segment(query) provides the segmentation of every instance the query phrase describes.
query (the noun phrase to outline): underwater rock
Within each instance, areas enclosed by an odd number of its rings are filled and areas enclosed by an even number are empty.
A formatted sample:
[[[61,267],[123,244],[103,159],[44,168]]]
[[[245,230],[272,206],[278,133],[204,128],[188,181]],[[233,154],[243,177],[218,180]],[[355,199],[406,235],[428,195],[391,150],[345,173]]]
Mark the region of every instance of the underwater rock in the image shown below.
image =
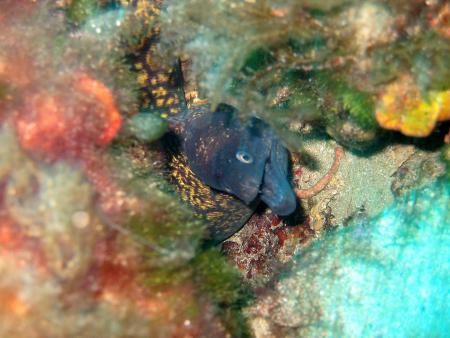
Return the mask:
[[[85,271],[91,259],[92,251],[98,232],[95,228],[95,220],[91,211],[93,202],[91,188],[79,170],[70,167],[61,163],[52,167],[38,168],[29,163],[24,163],[23,169],[16,169],[6,183],[4,194],[4,208],[20,225],[23,231],[29,235],[41,241],[49,270],[60,278],[74,278]]]
[[[412,190],[416,190],[430,184],[445,173],[445,165],[440,159],[440,155],[438,152],[430,153],[418,150],[416,150],[398,169],[392,176],[391,190],[394,196],[400,196]]]
[[[313,245],[299,252],[295,260],[295,267],[283,276],[276,285],[275,292],[265,297],[273,297],[272,307],[265,315],[260,311],[261,320],[272,322],[287,337],[350,336],[443,337],[450,331],[450,322],[445,319],[450,311],[448,287],[450,280],[449,266],[450,252],[450,184],[448,180],[441,180],[418,191],[413,191],[397,201],[374,219],[360,219],[348,226],[331,233]],[[262,298],[251,311],[257,320],[258,306],[264,309],[265,303]]]
[[[129,135],[125,135],[127,136],[132,135],[142,141],[151,142],[156,140],[160,138],[167,130],[167,125],[166,121],[162,119],[155,114],[147,113],[139,113],[128,120],[124,127],[124,132]]]
[[[362,152],[368,150],[379,142],[380,131],[375,128],[363,128],[344,112],[333,115],[331,123],[327,123],[326,132],[339,143],[351,150]]]
[[[347,151],[340,164],[339,170],[327,186],[314,196],[299,200],[299,208],[291,217],[277,217],[268,210],[258,210],[240,231],[223,243],[223,252],[239,269],[251,287],[266,285],[278,275],[280,271],[288,266],[294,252],[307,246],[336,226],[349,223],[353,219],[360,216],[373,217],[392,203],[397,195],[425,185],[434,181],[443,174],[443,164],[439,159],[439,151],[425,151],[408,144],[389,144],[376,153],[369,155]],[[306,154],[294,154],[292,171],[294,184],[297,188],[306,189],[319,180],[327,172],[333,157],[335,142],[331,140],[324,140],[312,130],[305,127],[303,131],[303,146]]]
[[[15,252],[1,252],[0,257],[0,271],[2,275],[0,282],[0,299],[2,306],[0,313],[0,336],[5,337],[27,337],[31,338],[46,337],[80,337],[105,336],[117,338],[124,337],[144,337],[148,332],[149,320],[128,302],[124,300],[120,310],[115,309],[115,305],[105,299],[97,301],[84,295],[69,295],[62,284],[55,278],[50,278],[45,269],[29,264],[29,256],[37,253],[35,251],[29,252],[16,250]],[[5,228],[3,225],[1,229],[4,235]],[[114,321],[114,325],[109,324]]]
[[[267,209],[257,211],[246,224],[243,229],[228,239],[222,245],[222,251],[226,256],[240,271],[243,278],[249,286],[255,289],[267,285],[275,280],[282,269],[286,267],[291,261],[294,253],[301,246],[309,244],[315,233],[309,226],[307,222],[293,226],[286,225],[282,219]]]
[[[279,264],[278,260],[276,256],[281,247],[280,242],[274,230],[281,224],[281,220],[269,211],[262,214],[255,213],[246,224],[242,230],[224,242],[222,246],[222,251],[238,268],[249,285],[256,286],[260,286],[265,284],[273,278]]]

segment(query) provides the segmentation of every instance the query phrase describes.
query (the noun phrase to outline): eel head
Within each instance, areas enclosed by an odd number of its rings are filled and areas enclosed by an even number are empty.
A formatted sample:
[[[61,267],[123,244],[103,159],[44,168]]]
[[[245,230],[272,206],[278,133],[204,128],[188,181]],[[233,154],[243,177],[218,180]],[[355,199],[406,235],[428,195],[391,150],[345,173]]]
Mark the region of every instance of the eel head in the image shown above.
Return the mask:
[[[234,108],[225,104],[220,104],[214,112],[208,112],[201,108],[196,108],[184,121],[179,135],[182,141],[182,146],[192,169],[204,183],[215,189],[232,194],[248,204],[260,198],[278,215],[288,215],[296,209],[296,199],[288,178],[288,156],[287,151],[268,124],[257,118],[251,118],[244,125],[240,122]]]

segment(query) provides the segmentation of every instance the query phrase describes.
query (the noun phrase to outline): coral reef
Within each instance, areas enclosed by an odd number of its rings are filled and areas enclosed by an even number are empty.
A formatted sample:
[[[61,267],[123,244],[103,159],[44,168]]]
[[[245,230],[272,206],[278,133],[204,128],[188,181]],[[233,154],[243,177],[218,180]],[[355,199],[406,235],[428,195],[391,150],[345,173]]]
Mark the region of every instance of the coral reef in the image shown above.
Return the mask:
[[[386,87],[386,91],[382,96],[376,112],[376,117],[380,125],[387,129],[399,130],[404,134],[409,136],[424,137],[429,136],[435,127],[436,123],[448,120],[450,120],[450,91],[432,92],[427,93],[427,98],[422,97],[419,88],[410,77],[405,76],[392,83]]]
[[[163,0],[1,0],[0,5],[0,225],[0,337],[190,337],[445,336],[450,330],[447,319],[449,310],[450,144],[449,124],[450,82],[450,4],[443,0],[325,0]],[[195,215],[178,194],[168,178],[168,160],[161,148],[168,125],[139,89],[153,79],[143,79],[133,59],[149,37],[160,29],[161,35],[152,64],[170,69],[180,59],[185,84],[176,91],[195,97],[188,104],[209,102],[212,108],[224,102],[238,109],[240,123],[258,116],[269,124],[290,151],[292,185],[299,197],[296,214],[279,218],[261,204],[244,227],[220,246],[204,241],[208,221]]]
[[[313,120],[328,124],[332,136],[351,146],[353,134],[341,133],[334,127],[336,116],[343,112],[359,127],[372,133],[378,129],[375,120],[375,112],[382,127],[398,129],[411,136],[426,136],[433,129],[435,122],[448,119],[445,102],[448,88],[448,37],[445,30],[448,5],[445,1],[426,2],[384,1],[327,1],[323,3],[312,1],[203,1],[193,0],[182,2],[167,0],[167,10],[163,14],[162,40],[165,53],[191,58],[193,72],[205,97],[213,103],[226,102],[236,106],[247,117],[255,113],[262,116],[283,134],[288,124],[296,121]],[[429,100],[433,108],[423,107],[422,112],[434,115],[418,120],[414,131],[387,123],[394,117],[383,117],[387,100],[401,96],[405,89],[393,84],[409,76],[422,92],[433,92]],[[405,105],[406,114],[414,114],[414,105]]]
[[[296,226],[290,226],[285,224],[281,219],[268,210],[256,212],[241,231],[224,242],[222,246],[222,251],[238,268],[241,272],[246,282],[254,289],[261,289],[268,285],[276,279],[281,271],[287,268],[292,257],[295,251],[300,246],[305,246],[309,244],[315,233],[309,226],[308,221],[304,221],[302,225],[300,220]]]
[[[101,12],[102,4],[98,3],[98,10],[85,12],[85,6],[97,3],[90,1],[75,1],[62,5],[45,2],[8,1],[0,3],[0,84],[0,139],[4,145],[0,152],[0,268],[4,276],[0,282],[0,296],[5,306],[0,315],[2,337],[89,337],[93,335],[113,337],[145,337],[226,336],[234,332],[244,336],[249,334],[240,310],[248,298],[237,271],[219,254],[199,252],[205,225],[185,207],[159,172],[160,153],[145,143],[158,137],[165,129],[164,123],[147,115],[133,116],[138,108],[135,76],[125,58],[129,50],[126,44],[137,40],[127,22],[132,20],[122,8]],[[59,9],[68,7],[69,19]],[[204,272],[215,271],[215,275]]]

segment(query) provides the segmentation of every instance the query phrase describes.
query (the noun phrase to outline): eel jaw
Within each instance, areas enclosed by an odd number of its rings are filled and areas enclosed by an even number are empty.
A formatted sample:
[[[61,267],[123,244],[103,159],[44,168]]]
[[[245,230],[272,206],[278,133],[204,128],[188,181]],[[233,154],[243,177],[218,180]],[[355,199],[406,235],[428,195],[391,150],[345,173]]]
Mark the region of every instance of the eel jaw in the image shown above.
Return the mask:
[[[260,196],[262,201],[267,204],[274,213],[281,216],[287,216],[294,212],[297,206],[296,197],[285,172],[277,163],[270,161],[266,163],[261,192]]]

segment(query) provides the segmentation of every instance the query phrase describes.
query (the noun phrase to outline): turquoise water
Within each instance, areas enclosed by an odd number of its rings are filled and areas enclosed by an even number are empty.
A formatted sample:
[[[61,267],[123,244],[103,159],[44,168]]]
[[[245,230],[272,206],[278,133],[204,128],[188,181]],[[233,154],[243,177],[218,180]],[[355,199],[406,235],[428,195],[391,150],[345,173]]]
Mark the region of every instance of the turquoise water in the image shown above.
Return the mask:
[[[450,183],[442,180],[422,190],[413,192],[396,202],[373,220],[360,220],[349,226],[333,233],[298,255],[295,268],[283,277],[278,286],[278,290],[285,300],[281,307],[285,314],[297,319],[297,335],[315,337],[322,335],[329,337],[445,337],[450,335],[450,300],[449,296],[450,276],[449,270],[450,252]]]

